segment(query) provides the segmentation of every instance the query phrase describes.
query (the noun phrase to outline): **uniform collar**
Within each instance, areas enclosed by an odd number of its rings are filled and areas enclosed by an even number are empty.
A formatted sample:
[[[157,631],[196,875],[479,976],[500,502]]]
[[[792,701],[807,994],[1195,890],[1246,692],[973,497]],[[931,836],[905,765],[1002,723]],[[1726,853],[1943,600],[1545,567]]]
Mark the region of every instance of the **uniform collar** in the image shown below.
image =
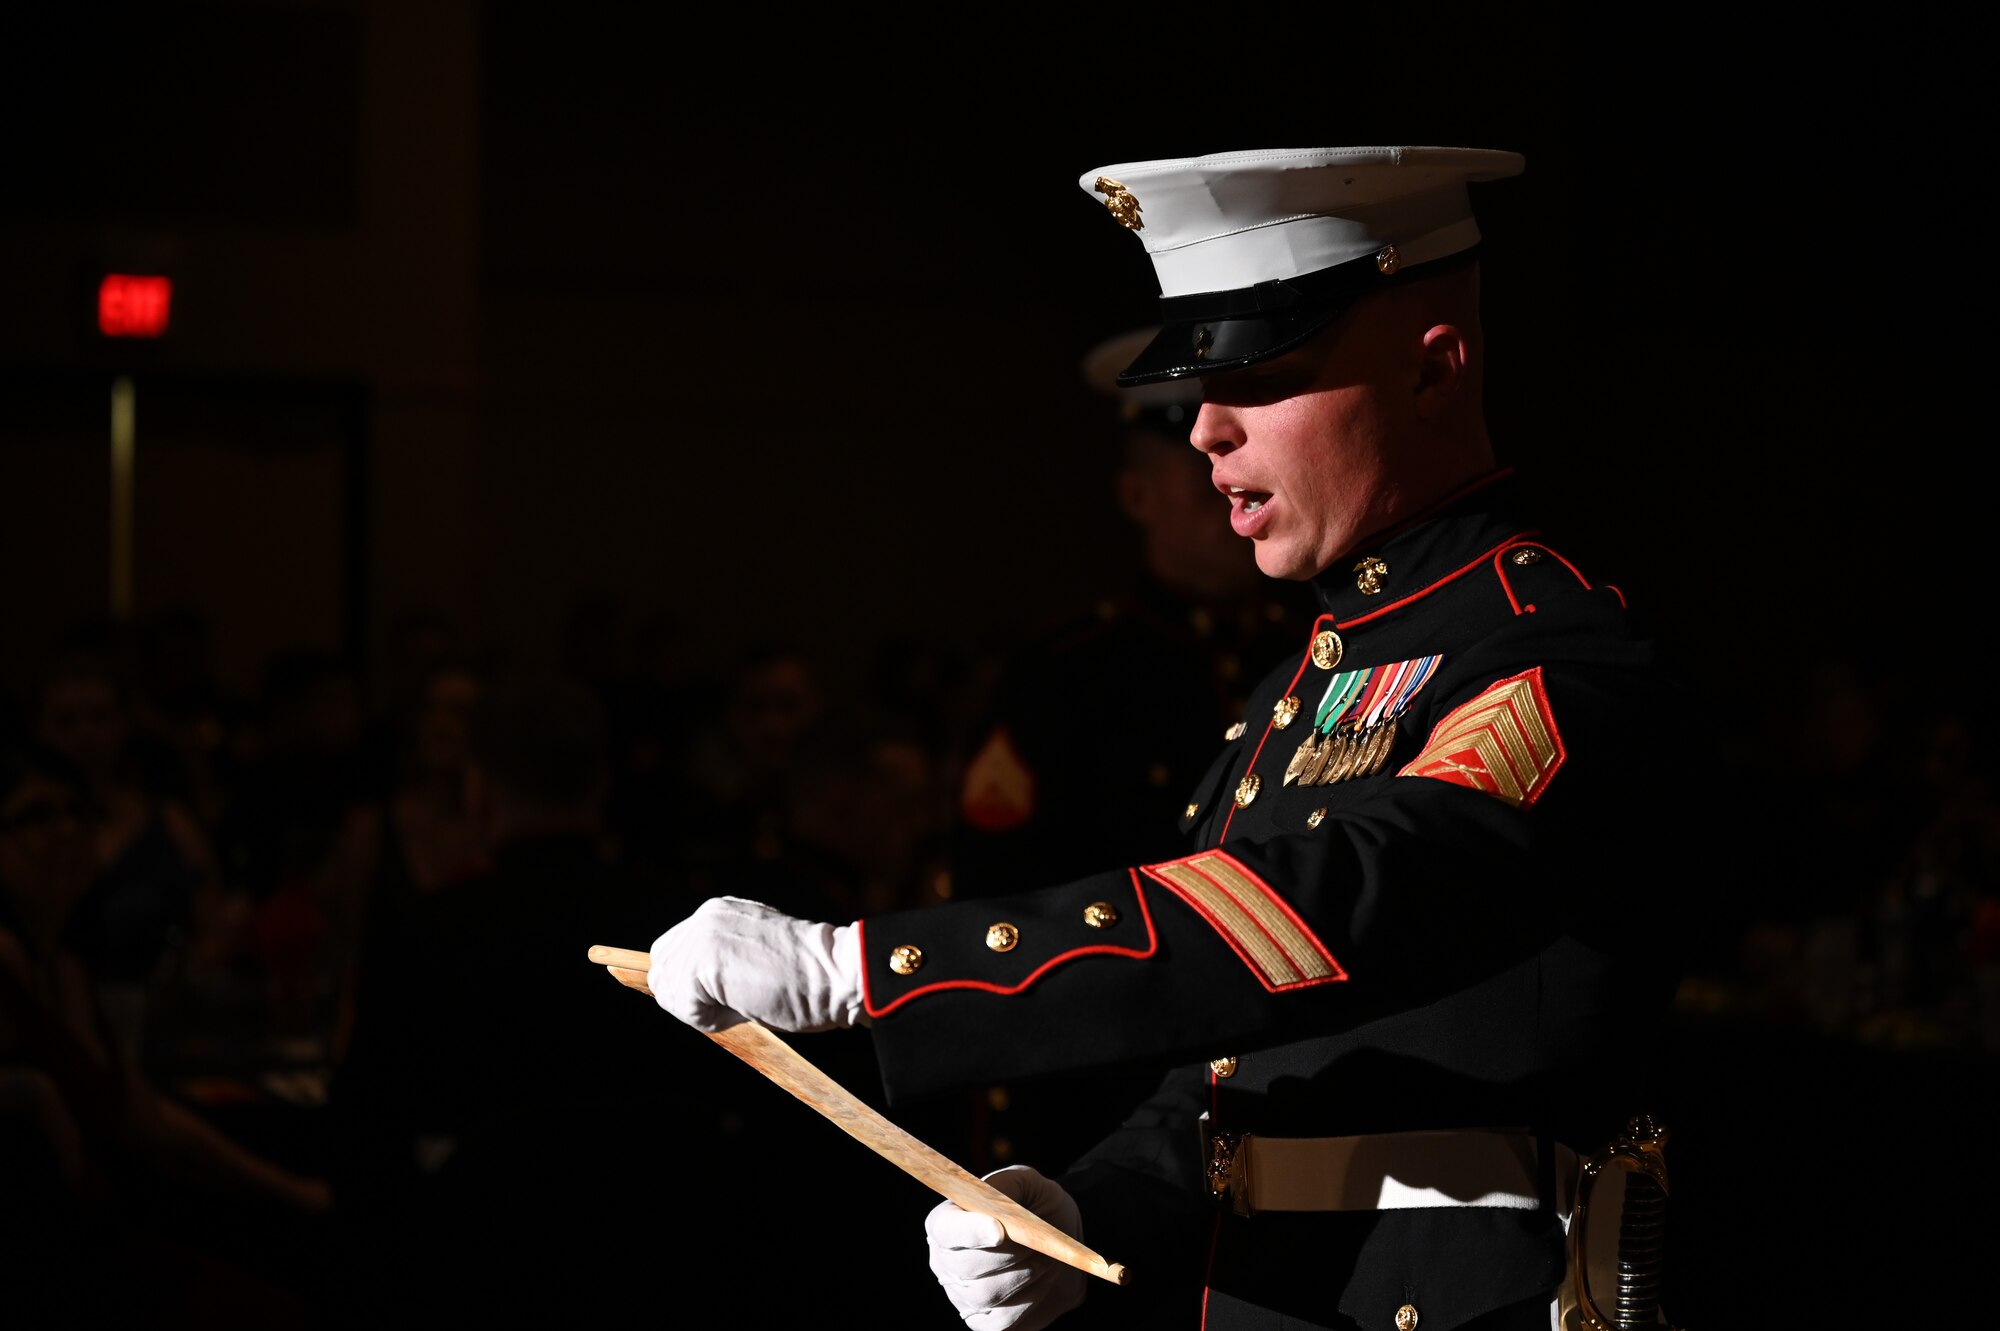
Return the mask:
[[[1511,467],[1502,467],[1478,477],[1412,517],[1367,538],[1312,579],[1319,605],[1340,626],[1376,615],[1453,578],[1514,537],[1530,534],[1514,514],[1520,488]]]

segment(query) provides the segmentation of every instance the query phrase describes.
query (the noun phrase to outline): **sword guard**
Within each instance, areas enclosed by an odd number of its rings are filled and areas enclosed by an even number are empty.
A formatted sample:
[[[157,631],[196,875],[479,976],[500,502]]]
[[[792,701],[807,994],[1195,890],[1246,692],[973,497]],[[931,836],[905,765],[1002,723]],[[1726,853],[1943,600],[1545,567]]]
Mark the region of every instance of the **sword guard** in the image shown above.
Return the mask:
[[[1569,1224],[1569,1273],[1561,1300],[1561,1331],[1679,1331],[1666,1320],[1660,1308],[1665,1210],[1669,1187],[1664,1151],[1670,1133],[1650,1114],[1630,1118],[1623,1131],[1583,1164]],[[1617,1249],[1607,1269],[1613,1273],[1609,1312],[1591,1286],[1591,1205],[1596,1188],[1614,1172],[1622,1174],[1617,1221]]]

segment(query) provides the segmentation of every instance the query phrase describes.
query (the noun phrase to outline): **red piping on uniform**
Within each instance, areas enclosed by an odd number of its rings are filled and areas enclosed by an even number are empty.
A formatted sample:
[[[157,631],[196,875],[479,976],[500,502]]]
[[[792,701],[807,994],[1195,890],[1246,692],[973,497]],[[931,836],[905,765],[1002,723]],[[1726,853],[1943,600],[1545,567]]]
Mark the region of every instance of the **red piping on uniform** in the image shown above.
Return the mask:
[[[1533,613],[1535,607],[1531,604],[1523,605],[1515,595],[1505,567],[1504,556],[1511,545],[1506,545],[1495,551],[1492,557],[1496,574],[1502,583],[1510,604],[1516,614]],[[1578,568],[1565,558],[1545,545],[1523,541],[1521,545],[1531,545],[1556,559],[1568,568],[1586,590],[1591,589],[1591,585]],[[1620,595],[1621,607],[1625,599]]]
[[[1272,718],[1268,720],[1258,742],[1246,772],[1254,771],[1262,750],[1275,723],[1275,711]],[[1290,696],[1311,663],[1311,637],[1309,637],[1307,650],[1296,673],[1286,689],[1284,696]],[[1225,838],[1237,807],[1232,800],[1232,807],[1217,838],[1217,846]],[[1316,636],[1320,629],[1321,622],[1333,620],[1331,614],[1321,614],[1315,618],[1312,628],[1312,636]]]
[[[1472,571],[1490,559],[1497,558],[1499,553],[1539,533],[1531,529],[1511,536],[1494,548],[1478,556],[1467,564],[1445,575],[1418,591],[1366,614],[1344,622],[1336,621],[1332,625],[1335,630],[1347,629],[1364,624],[1419,600]],[[1246,772],[1254,772],[1262,750],[1274,723],[1275,718],[1267,723]],[[1310,663],[1310,639],[1308,648],[1297,673],[1286,690],[1286,696],[1290,695]],[[1236,806],[1229,811],[1215,844],[1219,846],[1226,837],[1236,810]],[[1315,618],[1312,631],[1315,636],[1320,630],[1321,621],[1333,619],[1331,615],[1321,614]],[[1496,475],[1478,484],[1485,484],[1500,477]],[[1475,485],[1462,494],[1479,487]],[[1516,614],[1520,610],[1516,601]],[[1510,589],[1508,598],[1513,601]]]
[[[1618,597],[1621,608],[1629,608],[1625,597],[1621,589],[1612,584],[1606,584],[1605,587]]]
[[[1470,572],[1489,559],[1497,556],[1499,552],[1539,534],[1537,530],[1530,529],[1511,536],[1494,548],[1478,556],[1468,564],[1440,578],[1418,591],[1369,613],[1335,625],[1335,629],[1347,629],[1367,623],[1419,600]]]
[[[1157,934],[1138,869],[1128,869],[1146,931],[1146,945],[1143,949],[1101,945],[1082,947],[1052,957],[1014,986],[1006,986],[974,980],[950,980],[915,989],[878,1008],[870,998],[868,970],[864,960],[863,973],[863,991],[864,1009],[871,1018],[885,1016],[911,1000],[927,994],[953,989],[981,990],[1002,995],[1021,993],[1053,968],[1082,956],[1101,955],[1145,959],[1155,955],[1158,945]],[[858,942],[864,959],[868,956],[867,920],[858,921]]]
[[[1223,1214],[1218,1210],[1212,1220],[1210,1243],[1205,1266],[1200,1327],[1205,1331],[1209,1297],[1212,1286],[1213,1273],[1223,1220]]]

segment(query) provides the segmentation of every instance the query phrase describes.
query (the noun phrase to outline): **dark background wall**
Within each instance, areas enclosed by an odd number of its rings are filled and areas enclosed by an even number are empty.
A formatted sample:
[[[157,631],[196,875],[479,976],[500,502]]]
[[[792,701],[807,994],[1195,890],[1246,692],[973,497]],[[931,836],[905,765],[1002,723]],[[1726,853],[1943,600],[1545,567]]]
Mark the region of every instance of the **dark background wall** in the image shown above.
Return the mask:
[[[224,677],[247,690],[274,652],[307,643],[352,653],[379,682],[406,618],[435,611],[500,655],[561,662],[609,630],[657,622],[687,673],[711,672],[766,635],[807,644],[834,675],[880,674],[900,648],[995,653],[1120,577],[1132,554],[1105,496],[1110,463],[1077,361],[1097,339],[1147,320],[1154,287],[1142,251],[1075,182],[1112,162],[1256,146],[1431,141],[1522,150],[1526,175],[1485,191],[1493,423],[1502,452],[1546,483],[1573,546],[1690,647],[1747,733],[1833,659],[1916,698],[1981,697],[1984,500],[1964,391],[1980,383],[1991,334],[1975,291],[1984,216],[1959,34],[1886,15],[1766,17],[1737,7],[1425,6],[1363,17],[1342,5],[743,12],[474,0],[176,3],[9,6],[0,27],[0,535],[6,554],[5,687],[25,689],[49,642],[107,608],[107,398],[116,376],[136,385],[139,447],[134,616],[191,606],[211,624]],[[1696,1207],[1718,1272],[1684,1290],[1714,1328],[1785,1259],[1820,1260],[1828,1235],[1782,1222],[1837,1203],[1861,1226],[1971,1185],[1891,1165],[1970,1084],[1896,1049],[1798,1062],[1737,1030],[1689,1055]],[[1688,834],[1712,843],[1718,872],[1796,873],[1799,830],[1731,787],[1688,792]],[[177,282],[172,330],[157,346],[107,344],[89,325],[88,293],[106,270],[170,271]],[[1895,1261],[1960,1263],[1958,1241],[1898,1231]],[[1903,1099],[1885,1123],[1846,1117],[1861,1084]]]
[[[719,654],[750,628],[781,625],[839,657],[890,629],[983,640],[1035,621],[1082,571],[1124,559],[1075,363],[1093,340],[1147,319],[1153,286],[1141,250],[1074,181],[1114,161],[1269,143],[1464,141],[1525,151],[1527,175],[1487,192],[1495,427],[1510,458],[1537,469],[1655,610],[1770,659],[1890,613],[1917,652],[1934,632],[1938,569],[1957,565],[1964,487],[1910,488],[1912,472],[1957,464],[1942,417],[1955,375],[1920,365],[1912,337],[1964,268],[1932,220],[1955,201],[1928,144],[1953,123],[1947,105],[1921,136],[1883,111],[1956,94],[1888,41],[1696,8],[1613,32],[1555,6],[1366,18],[1277,7],[1119,17],[997,10],[933,28],[802,18],[789,28],[584,5],[299,3],[32,7],[9,14],[4,95],[16,146],[7,171],[0,355],[10,400],[9,538],[58,556],[60,583],[16,599],[23,627],[44,633],[90,603],[106,572],[97,458],[110,374],[129,367],[140,391],[139,609],[195,598],[218,610],[233,671],[303,630],[371,653],[400,612],[448,607],[489,638],[535,651],[583,598],[679,620],[690,652]],[[172,333],[161,346],[109,348],[87,326],[89,282],[118,265],[170,266],[179,284]],[[300,502],[328,508],[262,538],[253,518]],[[276,567],[305,580],[290,599],[244,581]],[[228,548],[235,576],[189,577]]]

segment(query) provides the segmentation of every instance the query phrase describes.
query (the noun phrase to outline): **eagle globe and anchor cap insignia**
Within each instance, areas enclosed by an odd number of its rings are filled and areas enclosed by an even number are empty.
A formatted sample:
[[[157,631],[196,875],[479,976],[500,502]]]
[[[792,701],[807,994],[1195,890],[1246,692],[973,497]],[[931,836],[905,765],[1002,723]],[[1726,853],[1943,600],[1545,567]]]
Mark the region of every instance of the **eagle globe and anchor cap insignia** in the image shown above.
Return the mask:
[[[1142,230],[1144,225],[1139,202],[1127,187],[1118,181],[1107,176],[1099,176],[1095,183],[1095,190],[1105,195],[1105,206],[1115,220],[1128,229],[1135,231]]]

